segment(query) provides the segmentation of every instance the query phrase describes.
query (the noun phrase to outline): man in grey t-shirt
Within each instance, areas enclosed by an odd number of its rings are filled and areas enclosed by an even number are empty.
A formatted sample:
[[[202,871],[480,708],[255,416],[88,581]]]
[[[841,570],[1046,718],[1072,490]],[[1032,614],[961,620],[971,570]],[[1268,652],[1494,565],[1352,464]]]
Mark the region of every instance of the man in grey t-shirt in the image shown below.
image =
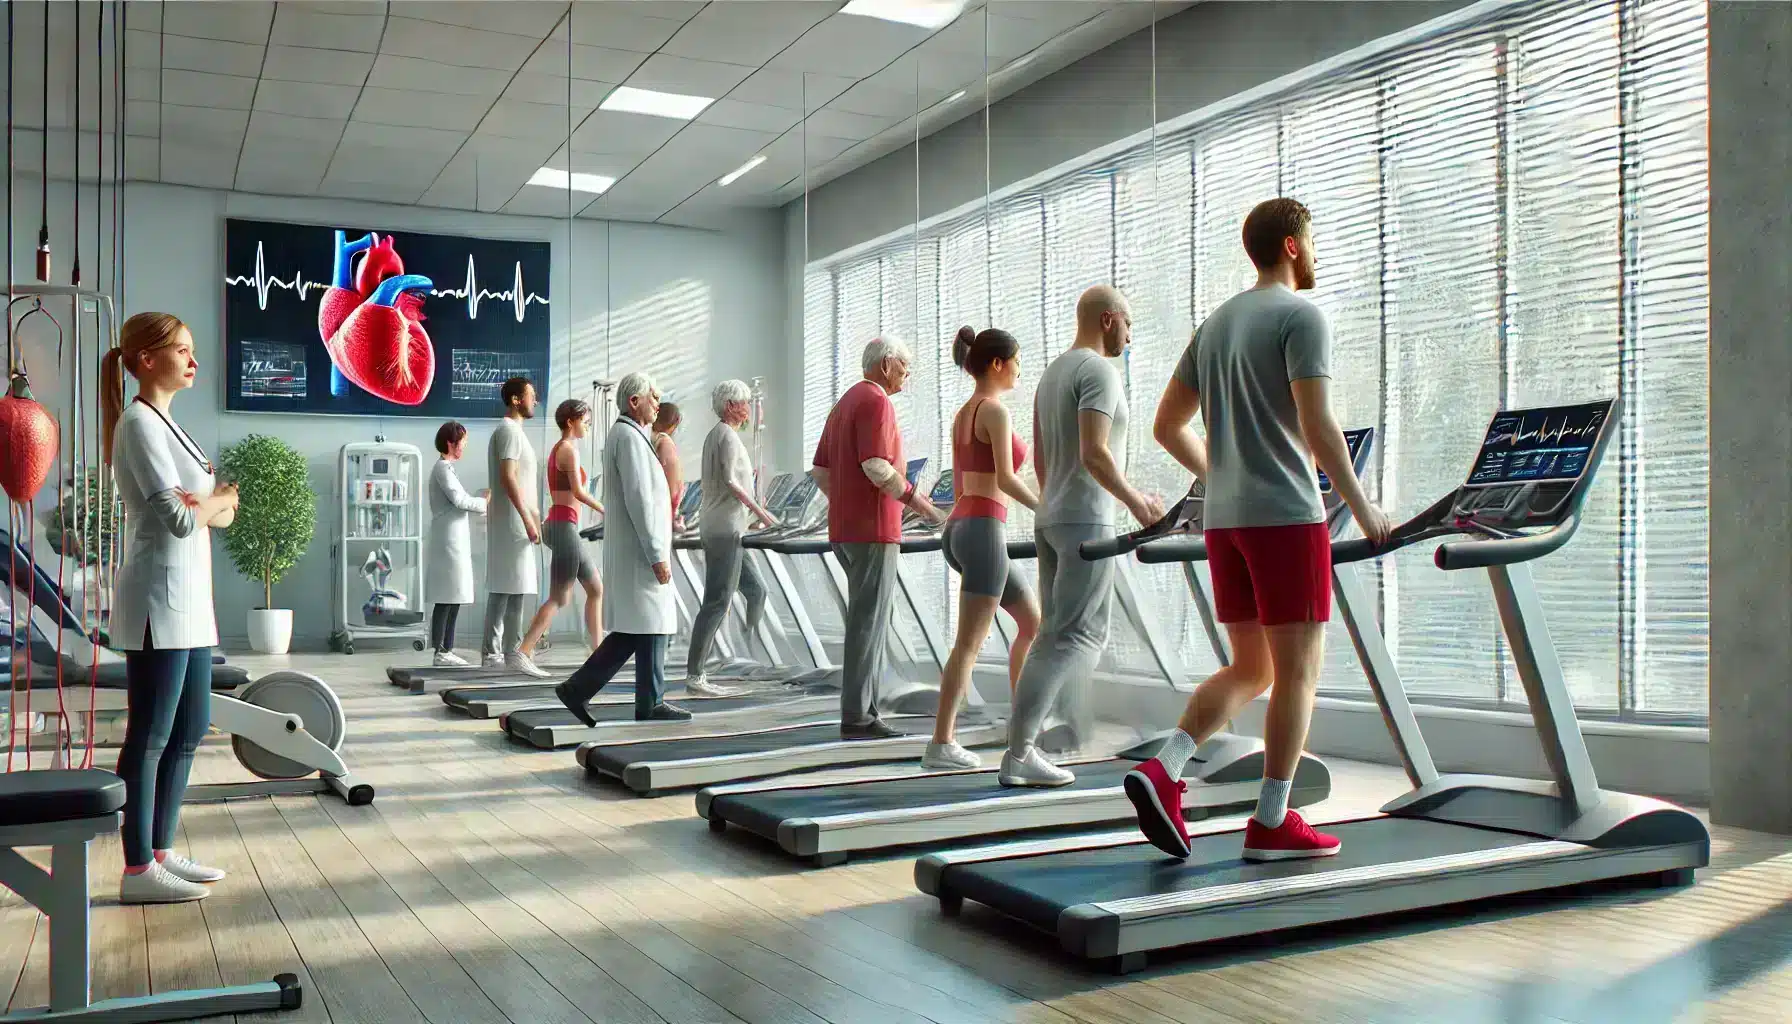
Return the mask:
[[[484,668],[502,667],[539,679],[548,675],[517,649],[523,635],[526,597],[538,593],[538,569],[534,547],[540,540],[541,523],[537,500],[540,485],[534,448],[522,424],[533,417],[538,402],[535,387],[526,377],[508,379],[499,391],[506,411],[488,445],[488,481],[493,492],[487,518],[487,560],[486,583],[489,591],[482,646]]]
[[[1122,354],[1131,340],[1131,316],[1125,297],[1106,285],[1089,288],[1078,300],[1076,342],[1046,368],[1036,392],[1034,408],[1035,470],[1041,482],[1042,504],[1035,523],[1043,623],[1039,638],[1016,684],[1008,748],[997,776],[1007,786],[1061,786],[1074,781],[1074,774],[1051,763],[1035,744],[1045,718],[1069,679],[1089,679],[1107,642],[1115,566],[1111,559],[1085,561],[1077,550],[1082,542],[1114,535],[1114,500],[1119,498],[1142,524],[1153,522],[1164,514],[1160,501],[1140,493],[1126,481],[1115,453],[1124,450],[1128,408],[1121,377],[1110,360]]]
[[[1188,857],[1191,846],[1181,812],[1181,773],[1197,746],[1274,683],[1265,725],[1264,781],[1256,811],[1245,828],[1242,854],[1251,861],[1331,856],[1341,848],[1336,837],[1315,832],[1288,804],[1293,775],[1306,739],[1330,609],[1331,547],[1313,464],[1315,458],[1348,504],[1365,536],[1378,544],[1389,535],[1389,521],[1364,494],[1329,402],[1330,332],[1322,312],[1297,293],[1315,285],[1311,214],[1294,199],[1276,199],[1257,205],[1243,223],[1243,243],[1259,274],[1256,286],[1226,301],[1201,324],[1159,402],[1153,434],[1166,450],[1205,483],[1204,528],[1217,617],[1227,628],[1233,662],[1200,684],[1158,755],[1127,774],[1123,783],[1147,839],[1172,856]],[[1189,426],[1196,413],[1204,414],[1206,445]]]

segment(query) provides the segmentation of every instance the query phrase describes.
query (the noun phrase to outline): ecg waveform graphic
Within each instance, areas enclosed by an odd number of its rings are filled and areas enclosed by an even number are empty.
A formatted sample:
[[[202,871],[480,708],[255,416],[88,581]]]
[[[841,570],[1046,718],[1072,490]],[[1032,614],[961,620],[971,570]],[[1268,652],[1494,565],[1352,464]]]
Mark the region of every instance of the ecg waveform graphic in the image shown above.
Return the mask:
[[[465,301],[469,319],[476,320],[482,303],[489,298],[509,303],[517,322],[523,322],[530,304],[549,305],[548,298],[525,289],[520,261],[514,264],[511,288],[495,291],[486,289],[479,283],[474,257],[468,254],[465,279],[462,288],[431,288],[430,295],[435,298],[451,297]],[[306,300],[310,292],[325,290],[331,282],[308,279],[302,270],[295,271],[290,281],[269,275],[265,267],[264,245],[258,241],[254,270],[251,275],[226,275],[226,285],[251,287],[257,292],[258,308],[266,311],[269,293],[276,289],[293,291],[302,302]]]
[[[1597,437],[1605,419],[1603,410],[1589,412],[1583,408],[1566,410],[1558,413],[1552,426],[1550,412],[1541,413],[1539,424],[1532,428],[1528,422],[1529,416],[1523,415],[1495,418],[1484,445],[1488,447],[1531,448],[1558,445],[1565,442],[1588,441]]]
[[[1595,444],[1610,412],[1610,404],[1602,402],[1579,406],[1527,411],[1496,416],[1489,429],[1468,483],[1483,485],[1528,482],[1576,480],[1586,471]]]

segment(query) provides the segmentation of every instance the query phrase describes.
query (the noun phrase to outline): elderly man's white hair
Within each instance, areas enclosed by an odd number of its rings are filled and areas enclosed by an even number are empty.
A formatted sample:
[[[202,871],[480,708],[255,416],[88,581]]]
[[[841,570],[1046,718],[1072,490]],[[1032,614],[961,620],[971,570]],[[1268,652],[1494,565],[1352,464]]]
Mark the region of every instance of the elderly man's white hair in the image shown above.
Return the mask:
[[[626,409],[631,399],[637,395],[644,396],[651,395],[657,388],[652,378],[647,373],[633,372],[622,377],[617,386],[616,401],[619,410]]]
[[[868,343],[863,350],[861,372],[868,375],[886,359],[894,359],[907,364],[912,362],[912,353],[908,346],[900,340],[892,337],[879,337]]]
[[[717,384],[712,392],[712,410],[718,418],[723,417],[729,404],[737,402],[748,402],[751,398],[751,390],[748,384],[738,379],[728,379]]]

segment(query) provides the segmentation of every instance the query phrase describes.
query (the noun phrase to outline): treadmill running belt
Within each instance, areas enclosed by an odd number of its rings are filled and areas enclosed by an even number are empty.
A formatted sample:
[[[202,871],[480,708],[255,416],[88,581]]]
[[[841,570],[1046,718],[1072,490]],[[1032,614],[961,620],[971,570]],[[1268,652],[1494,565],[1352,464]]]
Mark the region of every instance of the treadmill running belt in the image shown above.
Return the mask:
[[[505,729],[508,734],[519,739],[527,739],[536,728],[574,727],[582,724],[566,709],[557,705],[552,707],[520,709],[505,716]],[[747,695],[738,697],[708,698],[692,702],[686,707],[700,717],[707,713],[738,710],[767,704],[764,696]],[[634,703],[630,701],[625,703],[587,705],[587,709],[598,722],[634,721]]]
[[[1242,829],[1194,837],[1191,856],[1180,862],[1143,843],[1097,849],[949,865],[941,878],[942,889],[994,908],[1050,933],[1058,930],[1061,911],[1072,906],[1375,865],[1411,859],[1534,844],[1535,837],[1420,819],[1388,817],[1316,827],[1341,839],[1341,851],[1333,857],[1261,863],[1241,859]]]
[[[705,758],[772,751],[797,746],[842,741],[840,727],[836,722],[791,728],[716,736],[673,738],[594,746],[584,751],[582,759],[586,769],[620,777],[627,765],[646,762]]]
[[[800,818],[816,818],[974,801],[993,801],[1039,795],[1040,789],[1000,786],[993,771],[937,775],[918,775],[911,778],[853,785],[771,790],[716,795],[710,804],[709,818],[719,817],[764,836],[775,837],[782,822]],[[1052,792],[1087,790],[1120,786],[1125,773],[1138,763],[1127,759],[1115,759],[1066,766],[1076,773],[1076,781]]]
[[[442,699],[445,704],[457,707],[464,707],[474,700],[497,701],[535,701],[554,702],[556,684],[517,684],[509,685],[468,686],[442,690]]]

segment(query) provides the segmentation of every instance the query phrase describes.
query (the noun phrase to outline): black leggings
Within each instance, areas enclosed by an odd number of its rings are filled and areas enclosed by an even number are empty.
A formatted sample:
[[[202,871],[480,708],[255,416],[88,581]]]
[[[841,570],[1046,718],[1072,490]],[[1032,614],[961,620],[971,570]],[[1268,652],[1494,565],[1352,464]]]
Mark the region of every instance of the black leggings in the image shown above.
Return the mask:
[[[125,782],[126,798],[121,828],[126,867],[148,866],[155,850],[173,848],[179,815],[195,751],[209,729],[212,667],[211,648],[156,650],[146,626],[143,651],[125,651],[128,698],[127,729],[115,773]]]
[[[442,652],[450,651],[454,648],[455,628],[458,614],[462,605],[438,603],[433,606],[430,630],[430,642],[432,649]]]

